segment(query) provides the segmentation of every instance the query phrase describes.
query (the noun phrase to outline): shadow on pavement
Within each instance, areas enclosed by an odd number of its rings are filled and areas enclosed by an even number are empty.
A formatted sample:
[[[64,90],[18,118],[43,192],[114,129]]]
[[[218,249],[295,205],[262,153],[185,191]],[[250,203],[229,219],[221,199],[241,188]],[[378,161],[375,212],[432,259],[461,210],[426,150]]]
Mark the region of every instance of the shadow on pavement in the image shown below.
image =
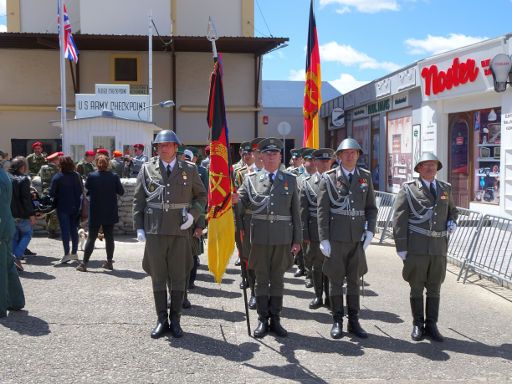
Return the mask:
[[[214,280],[213,275],[209,274],[211,273],[205,274],[201,273],[200,275],[198,272],[196,279],[197,281],[201,281],[209,283],[214,283]],[[227,278],[223,277],[222,282],[224,284],[230,284],[234,283],[235,280],[230,278]]]
[[[24,310],[18,311],[9,311],[8,316],[4,318],[0,319],[0,325],[1,325],[14,331],[21,335],[34,336],[34,337],[47,335],[51,333],[49,328],[49,324],[45,321],[34,316],[30,316],[28,311]]]
[[[307,304],[305,304],[304,309],[300,309],[291,307],[284,307],[282,312],[281,317],[294,320],[313,320],[320,323],[327,324],[332,324],[332,316],[328,312],[327,308],[318,309],[314,311],[308,308]],[[286,327],[286,324],[283,325]]]
[[[381,311],[376,311],[368,309],[365,307],[363,307],[360,312],[360,318],[364,320],[376,320],[387,323],[393,323],[397,324],[405,322],[400,318],[400,316],[396,314],[391,312]]]
[[[203,296],[208,297],[227,298],[229,299],[238,298],[242,296],[241,290],[240,292],[235,292],[223,290],[219,288],[209,288],[201,286],[196,285],[196,286],[193,290],[189,290],[189,293],[202,295]]]
[[[296,297],[300,299],[310,299],[308,300],[314,299],[315,295],[311,288],[311,290],[305,290],[306,288],[302,290],[295,290],[287,288],[285,288],[284,291],[284,296],[292,296]]]
[[[44,255],[38,255],[34,256],[25,256],[26,263],[27,265],[42,266],[49,266],[61,259],[59,258],[46,256]]]
[[[42,272],[33,272],[27,271],[27,269],[19,274],[19,276],[24,279],[45,280],[52,280],[56,278],[55,276]]]
[[[286,277],[286,275],[285,274],[284,280],[285,284],[300,285],[304,286],[305,282],[303,277],[299,278],[291,277]]]
[[[195,317],[202,318],[210,320],[215,319],[223,320],[229,322],[240,322],[245,321],[245,313],[238,311],[229,312],[221,309],[211,308],[196,305],[192,303],[191,309],[182,313],[188,317]],[[243,308],[243,303],[241,303],[241,307]]]

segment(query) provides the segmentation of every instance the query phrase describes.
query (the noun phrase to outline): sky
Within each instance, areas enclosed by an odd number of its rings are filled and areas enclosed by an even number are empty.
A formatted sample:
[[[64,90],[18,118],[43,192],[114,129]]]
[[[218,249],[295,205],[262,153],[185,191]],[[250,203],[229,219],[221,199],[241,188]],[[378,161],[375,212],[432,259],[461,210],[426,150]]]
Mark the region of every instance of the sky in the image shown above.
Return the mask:
[[[322,80],[328,81],[341,92],[345,93],[362,85],[424,58],[446,51],[512,32],[512,27],[507,27],[508,16],[512,14],[512,0],[314,0],[314,6],[320,51]],[[288,37],[289,45],[264,56],[263,80],[304,80],[305,57],[310,0],[255,0],[255,36]],[[6,0],[0,0],[0,32],[6,31]]]

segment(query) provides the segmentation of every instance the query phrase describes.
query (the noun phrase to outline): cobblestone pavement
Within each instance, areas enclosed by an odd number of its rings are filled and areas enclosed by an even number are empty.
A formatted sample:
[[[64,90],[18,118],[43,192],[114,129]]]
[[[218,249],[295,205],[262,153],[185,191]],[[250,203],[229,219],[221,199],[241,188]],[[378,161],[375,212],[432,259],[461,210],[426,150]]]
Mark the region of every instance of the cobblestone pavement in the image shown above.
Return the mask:
[[[289,338],[279,339],[271,335],[257,341],[247,335],[242,294],[239,288],[239,270],[231,262],[222,285],[216,285],[206,267],[206,257],[202,255],[197,286],[189,295],[193,308],[184,311],[182,325],[186,334],[182,339],[162,338],[154,341],[148,336],[155,322],[150,280],[141,269],[143,245],[126,236],[116,243],[114,271],[108,272],[99,268],[105,256],[104,243],[98,242],[87,274],[76,272],[73,265],[56,265],[62,254],[61,241],[42,238],[34,238],[29,248],[39,254],[27,259],[22,277],[27,302],[25,310],[11,313],[0,321],[1,348],[0,383],[196,383],[271,383],[292,382],[305,383],[420,382],[499,383],[512,382],[512,296],[509,290],[472,278],[473,282],[464,285],[456,281],[456,269],[451,267],[442,290],[440,329],[447,339],[444,343],[414,342],[410,340],[411,323],[407,284],[401,279],[401,262],[390,246],[371,245],[368,254],[369,272],[365,279],[365,296],[362,300],[362,326],[371,334],[367,340],[360,340],[347,336],[340,340],[330,340],[331,316],[326,308],[310,311],[307,304],[313,297],[313,291],[304,287],[303,278],[294,278],[291,270],[286,275],[286,288],[282,321],[289,332]],[[256,327],[256,313],[251,311],[251,326]]]

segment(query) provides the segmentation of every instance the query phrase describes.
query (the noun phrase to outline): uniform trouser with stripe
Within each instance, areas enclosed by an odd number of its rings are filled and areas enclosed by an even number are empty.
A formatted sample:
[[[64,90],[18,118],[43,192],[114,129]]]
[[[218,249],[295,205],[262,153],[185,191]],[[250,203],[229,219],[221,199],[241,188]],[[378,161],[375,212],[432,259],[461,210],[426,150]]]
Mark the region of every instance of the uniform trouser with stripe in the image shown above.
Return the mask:
[[[446,256],[438,255],[424,255],[411,253],[410,255],[408,252],[404,265],[402,273],[404,280],[408,282],[411,288],[410,295],[411,298],[422,298],[425,288],[427,298],[440,298],[440,293],[441,285],[444,281],[446,274],[446,266],[447,260]]]
[[[347,295],[359,295],[359,281],[361,274],[360,270],[364,261],[364,257],[361,242],[345,242],[331,241],[331,253],[330,257],[325,257],[323,265],[323,273],[329,278],[330,296],[342,296],[344,279],[346,278],[347,284]]]
[[[277,245],[270,245],[252,244],[249,260],[249,268],[255,271],[256,280],[255,285],[256,296],[283,296],[284,290],[284,273],[293,265],[293,256],[291,253],[291,244]]]

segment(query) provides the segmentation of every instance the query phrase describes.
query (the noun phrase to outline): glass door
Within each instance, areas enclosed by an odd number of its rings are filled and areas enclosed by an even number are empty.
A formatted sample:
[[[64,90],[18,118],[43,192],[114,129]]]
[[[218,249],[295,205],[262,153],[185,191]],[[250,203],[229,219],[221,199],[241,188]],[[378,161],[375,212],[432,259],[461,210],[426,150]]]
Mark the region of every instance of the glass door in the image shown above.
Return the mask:
[[[452,190],[454,198],[455,204],[460,207],[469,208],[469,202],[470,198],[469,191],[471,190],[470,185],[470,168],[469,163],[470,153],[470,132],[471,114],[457,114],[449,117],[450,123],[449,138],[450,136],[449,165],[449,180],[452,185]]]

